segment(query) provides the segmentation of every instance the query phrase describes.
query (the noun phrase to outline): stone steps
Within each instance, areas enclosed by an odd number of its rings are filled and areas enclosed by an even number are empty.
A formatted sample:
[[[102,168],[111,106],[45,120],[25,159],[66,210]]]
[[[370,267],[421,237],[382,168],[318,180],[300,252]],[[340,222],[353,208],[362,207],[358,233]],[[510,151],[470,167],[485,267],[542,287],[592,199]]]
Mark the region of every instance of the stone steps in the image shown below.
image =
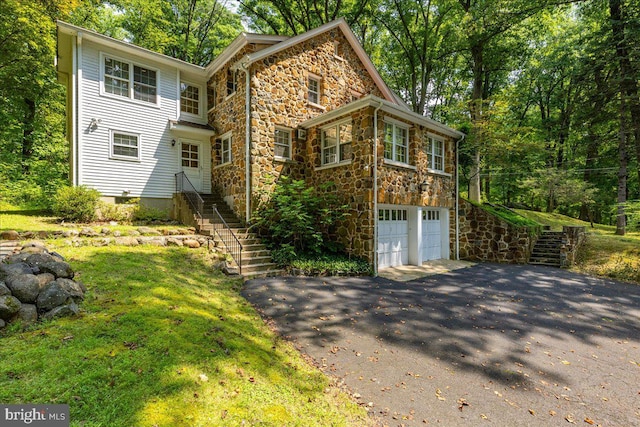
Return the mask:
[[[543,232],[539,237],[533,249],[529,260],[529,264],[534,265],[540,265],[558,267],[562,267],[561,250],[563,239],[563,232]]]

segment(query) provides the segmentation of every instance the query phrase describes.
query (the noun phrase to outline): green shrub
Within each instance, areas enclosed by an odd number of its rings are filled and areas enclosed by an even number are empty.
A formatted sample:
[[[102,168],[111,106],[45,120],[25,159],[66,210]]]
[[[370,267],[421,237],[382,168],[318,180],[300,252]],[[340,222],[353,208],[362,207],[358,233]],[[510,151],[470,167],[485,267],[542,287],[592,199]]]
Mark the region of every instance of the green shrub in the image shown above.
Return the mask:
[[[281,177],[269,201],[263,205],[259,207],[253,219],[254,226],[263,237],[275,248],[284,248],[288,256],[306,254],[320,254],[324,252],[336,252],[340,249],[336,243],[334,237],[336,223],[348,215],[348,205],[341,203],[334,190],[335,185],[331,182],[324,183],[317,190],[313,187],[307,187],[304,181]]]
[[[107,221],[130,222],[133,216],[134,210],[137,206],[134,204],[116,204],[99,201],[97,208],[97,219],[100,221]]]
[[[100,195],[97,190],[88,188],[84,186],[76,187],[61,187],[55,194],[52,207],[54,214],[65,220],[76,222],[89,222],[95,219]]]
[[[348,256],[340,254],[326,254],[318,256],[300,256],[290,261],[290,268],[299,270],[304,274],[309,276],[340,275],[367,275],[371,274],[371,266],[367,260],[360,258],[349,258]]]
[[[159,209],[146,206],[138,202],[135,206],[132,213],[132,219],[135,221],[149,222],[154,221],[166,221],[169,217],[169,213],[165,210]]]

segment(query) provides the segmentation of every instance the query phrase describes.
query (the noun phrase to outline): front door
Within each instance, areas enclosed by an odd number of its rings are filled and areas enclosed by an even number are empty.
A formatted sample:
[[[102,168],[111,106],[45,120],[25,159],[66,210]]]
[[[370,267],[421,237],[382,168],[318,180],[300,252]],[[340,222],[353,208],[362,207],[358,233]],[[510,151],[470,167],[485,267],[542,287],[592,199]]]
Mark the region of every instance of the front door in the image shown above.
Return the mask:
[[[187,140],[181,139],[181,162],[182,170],[198,192],[202,192],[202,184],[201,143],[197,141]]]

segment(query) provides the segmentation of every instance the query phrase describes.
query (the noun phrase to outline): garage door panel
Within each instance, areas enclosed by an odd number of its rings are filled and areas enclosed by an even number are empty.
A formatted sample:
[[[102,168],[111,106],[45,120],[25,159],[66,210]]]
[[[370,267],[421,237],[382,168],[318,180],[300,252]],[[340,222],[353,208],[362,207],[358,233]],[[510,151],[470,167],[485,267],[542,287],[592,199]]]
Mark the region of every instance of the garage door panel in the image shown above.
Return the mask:
[[[427,209],[422,211],[422,248],[423,252],[422,261],[433,260],[442,258],[442,227],[440,211],[438,210]]]
[[[378,262],[379,268],[384,268],[393,266],[404,265],[408,263],[408,228],[407,213],[406,209],[379,209],[378,234]]]

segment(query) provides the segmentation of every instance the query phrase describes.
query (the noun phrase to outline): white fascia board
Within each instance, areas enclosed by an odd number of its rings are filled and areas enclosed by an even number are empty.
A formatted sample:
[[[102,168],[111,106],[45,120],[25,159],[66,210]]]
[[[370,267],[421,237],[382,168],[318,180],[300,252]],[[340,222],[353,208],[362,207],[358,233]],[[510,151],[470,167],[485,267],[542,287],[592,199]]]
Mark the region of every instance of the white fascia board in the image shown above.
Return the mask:
[[[161,54],[141,47],[136,45],[115,39],[84,28],[80,27],[58,20],[57,23],[59,30],[63,33],[75,36],[79,33],[82,33],[84,39],[123,52],[168,66],[175,67],[181,70],[203,78],[206,77],[206,68],[180,60],[167,55]]]
[[[206,67],[207,78],[209,78],[218,71],[245,46],[250,43],[263,44],[278,44],[290,38],[288,36],[270,35],[265,35],[249,33],[242,33],[237,37],[235,38],[227,48],[210,63]]]
[[[453,138],[460,138],[465,134],[443,124],[413,112],[406,110],[403,106],[392,103],[388,101],[372,95],[368,95],[337,109],[331,111],[301,123],[299,126],[306,129],[337,119],[345,115],[363,108],[372,106],[377,107],[381,105],[381,111],[385,112],[415,124],[424,126],[442,133]]]
[[[169,119],[169,130],[178,133],[194,135],[207,136],[211,137],[217,133],[214,130],[204,129],[176,123]]]

